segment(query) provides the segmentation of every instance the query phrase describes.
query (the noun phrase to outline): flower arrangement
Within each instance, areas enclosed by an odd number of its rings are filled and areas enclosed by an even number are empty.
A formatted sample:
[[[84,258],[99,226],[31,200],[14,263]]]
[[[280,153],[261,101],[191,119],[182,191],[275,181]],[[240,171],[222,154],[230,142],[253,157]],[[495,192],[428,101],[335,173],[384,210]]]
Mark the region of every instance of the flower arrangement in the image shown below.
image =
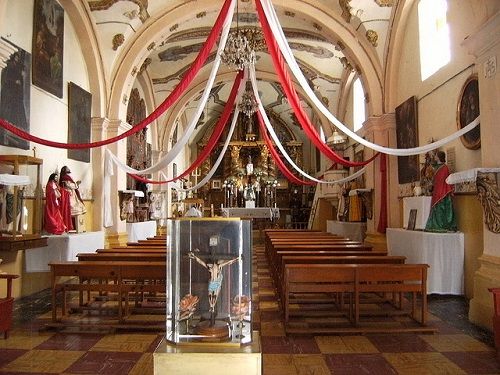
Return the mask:
[[[179,320],[183,320],[188,319],[193,315],[196,310],[197,305],[199,301],[199,297],[198,296],[194,296],[190,294],[187,294],[180,300],[179,305]]]

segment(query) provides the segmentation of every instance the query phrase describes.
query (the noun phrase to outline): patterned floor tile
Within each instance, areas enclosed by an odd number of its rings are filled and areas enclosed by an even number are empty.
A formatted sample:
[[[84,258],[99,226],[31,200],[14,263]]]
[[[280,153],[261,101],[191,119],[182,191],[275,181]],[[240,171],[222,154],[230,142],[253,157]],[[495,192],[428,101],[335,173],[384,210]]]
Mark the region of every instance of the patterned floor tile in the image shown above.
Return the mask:
[[[441,353],[446,357],[453,362],[468,374],[500,374],[500,363],[497,359],[496,352],[451,352],[449,353]]]
[[[423,335],[420,337],[424,340],[436,350],[441,352],[476,351],[492,351],[493,349],[484,344],[477,340],[467,335],[463,334],[455,334],[453,335]]]
[[[46,350],[31,350],[3,367],[2,370],[11,371],[37,372],[46,373],[52,372],[59,373],[64,371],[86,353],[83,351],[68,351]]]
[[[101,334],[71,334],[57,333],[36,347],[35,349],[44,350],[63,350],[74,351],[87,351],[95,345],[98,341],[105,336]]]
[[[271,375],[298,375],[298,371],[294,364],[292,355],[274,354],[263,354],[263,373]]]
[[[157,335],[151,334],[117,334],[113,335],[108,335],[100,340],[92,347],[91,351],[129,352],[146,352],[157,339]]]
[[[292,355],[293,362],[297,371],[298,375],[332,375],[326,363],[325,358],[321,355],[314,354],[312,355]]]
[[[128,374],[144,354],[140,353],[124,352],[101,352],[93,351],[86,353],[78,360],[73,363],[66,371],[67,373],[74,374],[113,375],[121,375]]]
[[[154,362],[153,353],[144,353],[131,370],[128,374],[129,375],[140,375],[153,374],[154,370]]]
[[[26,350],[18,349],[0,349],[0,368],[13,361],[14,360],[27,352]]]
[[[440,353],[432,352],[422,353],[384,353],[383,355],[386,359],[396,370],[398,374],[403,375],[425,374],[428,375],[446,375],[444,374],[454,375],[467,374],[461,368]]]
[[[325,357],[325,361],[332,374],[339,375],[369,374],[372,375],[396,375],[398,373],[384,357],[380,354],[327,354]],[[423,374],[421,373],[413,373],[416,374]]]
[[[286,336],[284,326],[282,322],[277,322],[273,321],[271,322],[262,322],[260,323],[261,331],[261,335],[264,336]]]
[[[434,351],[435,349],[420,337],[414,334],[397,334],[393,335],[387,334],[381,335],[366,335],[372,344],[381,352],[386,353],[418,352],[423,352]]]
[[[314,339],[309,337],[288,337],[284,336],[280,337],[276,336],[262,336],[261,339],[262,351],[271,354],[320,354],[319,348]]]
[[[12,330],[10,336],[7,340],[0,340],[0,349],[26,349],[30,350],[36,347],[54,335],[54,332],[45,332],[39,333],[38,331]]]
[[[321,353],[378,353],[377,349],[366,337],[362,336],[316,336],[315,339]]]

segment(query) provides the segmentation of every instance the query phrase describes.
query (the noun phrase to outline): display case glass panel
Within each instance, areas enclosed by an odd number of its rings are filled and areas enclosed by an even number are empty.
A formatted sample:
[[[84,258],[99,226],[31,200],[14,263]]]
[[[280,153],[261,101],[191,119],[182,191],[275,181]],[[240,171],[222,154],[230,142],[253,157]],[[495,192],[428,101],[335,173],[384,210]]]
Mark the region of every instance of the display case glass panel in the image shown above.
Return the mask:
[[[166,339],[173,343],[218,342],[239,345],[252,342],[252,311],[251,300],[252,278],[251,266],[252,262],[251,221],[237,218],[182,218],[167,221],[167,279],[166,283],[167,305]]]

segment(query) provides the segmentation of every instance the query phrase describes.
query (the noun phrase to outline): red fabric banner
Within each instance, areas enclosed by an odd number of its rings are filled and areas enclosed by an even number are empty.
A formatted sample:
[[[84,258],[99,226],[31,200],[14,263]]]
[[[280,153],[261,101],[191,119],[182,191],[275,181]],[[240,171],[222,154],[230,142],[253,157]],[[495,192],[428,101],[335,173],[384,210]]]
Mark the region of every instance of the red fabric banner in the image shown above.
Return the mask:
[[[386,154],[382,154],[379,160],[380,172],[380,180],[381,184],[380,191],[380,208],[379,219],[377,229],[378,233],[386,233],[387,224],[387,164],[386,166],[387,159]]]
[[[147,183],[159,184],[171,182],[181,178],[189,174],[200,165],[201,165],[210,154],[220,138],[233,109],[238,91],[243,77],[244,71],[238,71],[229,96],[221,116],[218,121],[205,147],[194,162],[181,174],[173,179],[162,181],[157,181],[149,180],[135,174],[128,174],[137,180]]]
[[[75,144],[56,142],[34,136],[18,128],[14,125],[4,119],[0,119],[0,125],[6,130],[14,134],[23,139],[47,146],[56,148],[71,149],[86,149],[99,147],[116,142],[129,136],[143,129],[165,112],[171,105],[177,101],[187,88],[206,61],[222,29],[224,21],[231,5],[231,0],[226,0],[208,37],[195,60],[174,90],[170,94],[150,115],[127,131],[117,136],[104,140],[89,143],[79,144]]]
[[[262,135],[273,158],[277,165],[280,170],[290,182],[301,185],[315,185],[316,183],[312,181],[305,181],[300,179],[293,174],[287,167],[281,159],[272,142],[268,134],[260,111],[257,111],[257,114]]]
[[[285,67],[285,62],[274,37],[262,7],[260,0],[256,0],[256,4],[257,10],[266,42],[266,44],[282,86],[289,102],[306,135],[321,152],[330,159],[345,166],[353,167],[356,166],[363,166],[367,164],[377,157],[378,153],[374,155],[371,159],[361,162],[354,162],[346,160],[331,149],[322,141],[300,104],[300,100],[296,91],[293,86],[291,79]]]

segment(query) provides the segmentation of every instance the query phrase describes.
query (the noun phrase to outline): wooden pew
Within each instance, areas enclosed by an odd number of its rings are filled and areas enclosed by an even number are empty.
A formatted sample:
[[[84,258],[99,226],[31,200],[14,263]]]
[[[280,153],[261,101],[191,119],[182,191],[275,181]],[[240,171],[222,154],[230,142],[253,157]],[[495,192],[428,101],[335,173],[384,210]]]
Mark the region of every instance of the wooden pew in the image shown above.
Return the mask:
[[[381,265],[375,264],[285,264],[283,291],[285,324],[290,323],[290,308],[293,294],[322,293],[347,293],[353,297],[349,306],[349,318],[353,324],[350,332],[366,332],[373,329],[379,331],[390,330],[386,327],[381,326],[371,327],[359,326],[359,318],[361,312],[360,293],[393,293],[401,295],[403,293],[412,293],[412,306],[410,316],[422,326],[426,326],[427,306],[427,294],[426,282],[428,264],[385,264]],[[416,295],[421,297],[420,321],[416,317]],[[407,332],[410,328],[395,328],[394,331]],[[322,329],[321,333],[328,333],[339,332],[334,330]],[[402,307],[403,300],[400,296],[398,308]],[[351,314],[354,307],[354,316]]]
[[[156,252],[152,253],[136,252],[100,252],[98,253],[80,253],[76,255],[79,261],[144,261],[165,262],[166,258],[166,252]]]
[[[100,249],[96,249],[96,253],[149,253],[166,253],[166,248],[146,248],[148,247],[140,248],[131,248],[123,247],[125,248],[120,248]]]
[[[80,304],[83,305],[82,293],[86,291],[89,296],[90,292],[109,293],[116,295],[118,303],[118,321],[122,322],[125,316],[123,311],[128,312],[129,293],[142,293],[149,292],[154,293],[165,292],[166,269],[165,262],[132,261],[122,262],[68,261],[66,262],[55,262],[49,263],[51,270],[52,292],[52,321],[57,323],[57,294],[62,293],[63,300],[62,307],[62,316],[66,316],[66,292],[77,290],[80,294]],[[68,281],[68,277],[74,277]],[[125,306],[122,305],[125,300]]]

